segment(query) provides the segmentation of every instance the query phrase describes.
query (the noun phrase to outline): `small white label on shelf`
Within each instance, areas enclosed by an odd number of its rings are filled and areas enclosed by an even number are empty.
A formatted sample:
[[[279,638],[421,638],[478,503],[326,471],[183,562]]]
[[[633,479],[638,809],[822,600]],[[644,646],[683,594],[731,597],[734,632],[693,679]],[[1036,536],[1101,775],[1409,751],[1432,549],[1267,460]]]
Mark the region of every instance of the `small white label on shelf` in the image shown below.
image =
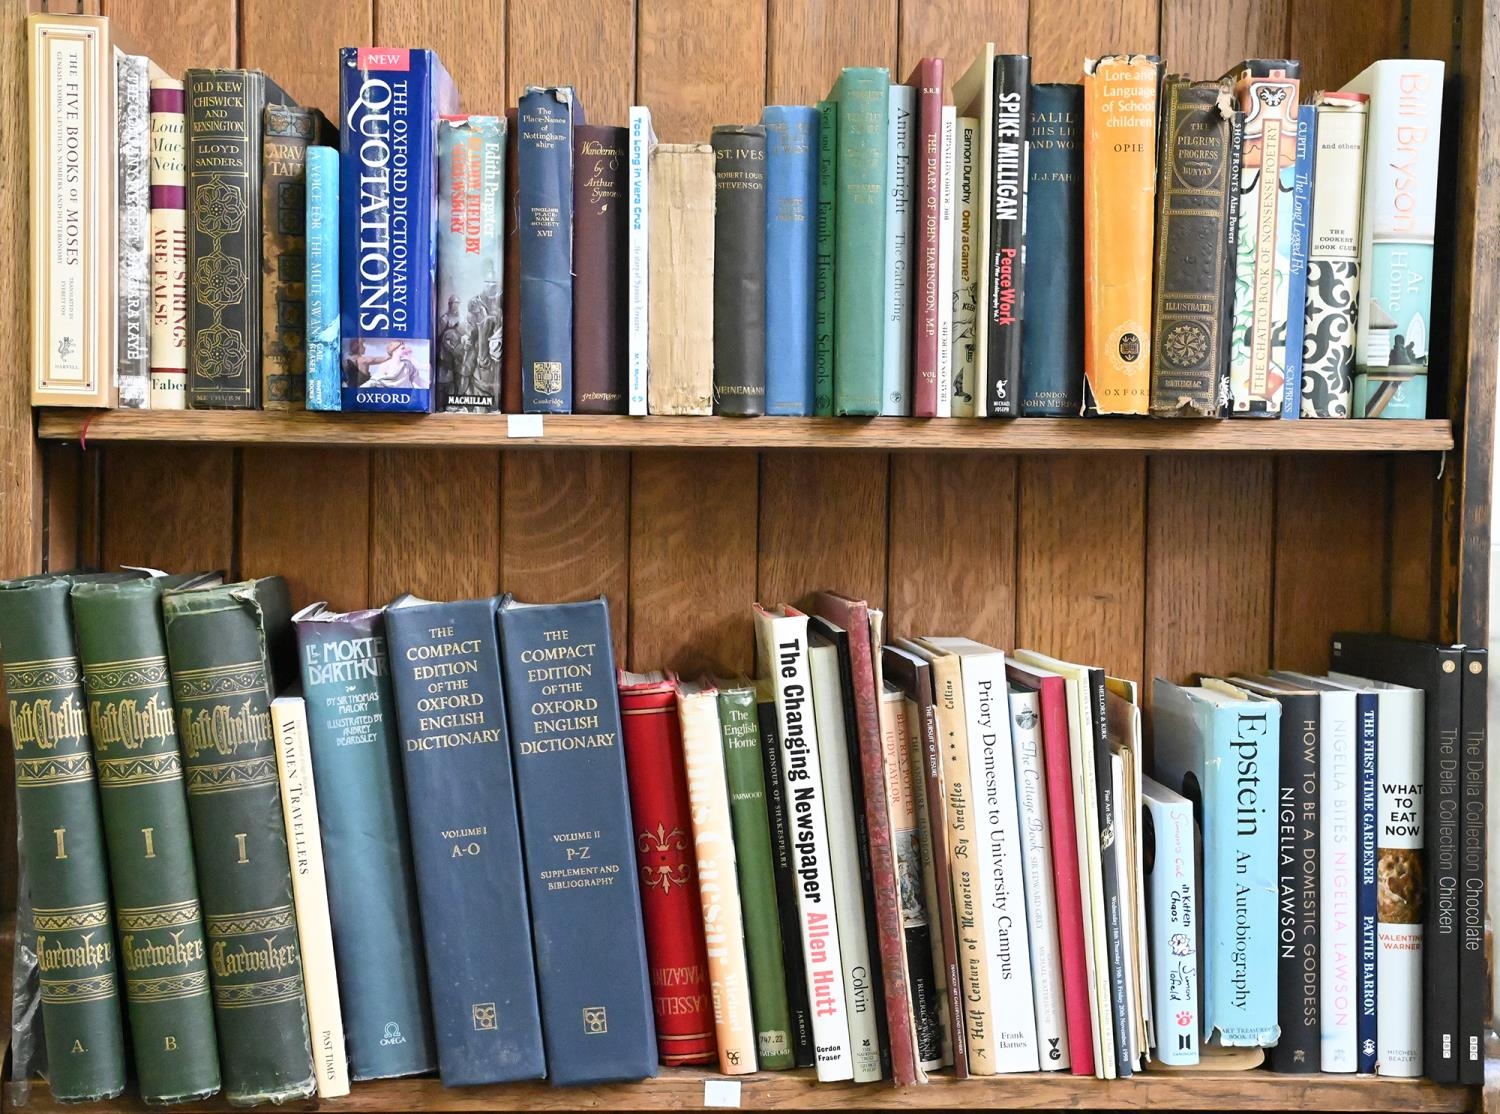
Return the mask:
[[[543,438],[543,415],[537,412],[529,414],[513,414],[507,415],[507,435],[511,438]]]
[[[704,1081],[704,1107],[709,1108],[721,1108],[738,1109],[741,1104],[741,1085],[739,1080],[713,1078]]]

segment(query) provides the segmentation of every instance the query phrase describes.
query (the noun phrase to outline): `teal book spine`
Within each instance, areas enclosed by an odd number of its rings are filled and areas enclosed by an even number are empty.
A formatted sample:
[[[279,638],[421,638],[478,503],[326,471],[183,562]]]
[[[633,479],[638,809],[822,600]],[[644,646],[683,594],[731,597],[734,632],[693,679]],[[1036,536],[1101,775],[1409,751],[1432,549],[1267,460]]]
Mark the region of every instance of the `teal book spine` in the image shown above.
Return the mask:
[[[838,102],[835,237],[835,255],[838,262],[834,285],[834,414],[855,416],[878,415],[881,411],[885,338],[885,243],[890,81],[886,68],[846,68],[836,84],[834,99]]]
[[[832,99],[818,102],[817,203],[816,220],[814,326],[814,416],[831,416],[834,411],[836,234],[837,201],[836,182],[838,139],[838,104]]]
[[[340,376],[339,216],[339,184],[340,156],[337,148],[313,145],[306,150],[306,273],[305,277],[306,409],[316,411],[339,411],[342,407]]]
[[[911,264],[913,235],[916,122],[916,89],[910,85],[889,85],[888,140],[886,169],[884,259],[884,302],[885,328],[882,374],[881,414],[892,416],[910,416],[912,411],[911,355],[912,351],[912,297]]]

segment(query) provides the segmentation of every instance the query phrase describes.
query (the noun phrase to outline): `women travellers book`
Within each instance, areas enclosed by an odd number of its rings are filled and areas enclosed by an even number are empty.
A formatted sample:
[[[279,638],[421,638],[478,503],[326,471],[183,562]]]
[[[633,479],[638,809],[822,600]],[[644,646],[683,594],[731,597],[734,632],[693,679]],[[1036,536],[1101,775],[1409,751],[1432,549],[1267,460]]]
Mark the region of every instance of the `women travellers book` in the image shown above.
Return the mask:
[[[436,319],[434,300],[437,180],[436,143],[439,117],[459,112],[459,95],[434,51],[381,46],[340,48],[341,191],[340,195],[342,394],[343,410],[430,412],[433,408],[433,365]]]
[[[152,67],[150,82],[150,143],[151,325],[150,348],[151,384],[150,409],[185,409],[186,405],[187,347],[187,265],[185,103],[183,83]]]

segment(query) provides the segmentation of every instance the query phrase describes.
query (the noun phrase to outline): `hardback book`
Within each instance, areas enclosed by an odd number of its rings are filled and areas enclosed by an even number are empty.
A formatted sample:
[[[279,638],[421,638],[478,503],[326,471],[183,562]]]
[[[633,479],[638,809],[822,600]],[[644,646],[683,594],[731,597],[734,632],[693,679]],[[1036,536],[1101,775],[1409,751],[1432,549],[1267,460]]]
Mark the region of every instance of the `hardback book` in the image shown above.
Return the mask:
[[[508,122],[503,116],[461,115],[441,117],[437,130],[436,161],[438,166],[435,349],[437,393],[433,408],[443,412],[494,413],[501,408],[501,369],[506,330],[503,309],[505,271],[503,254],[506,234],[505,187]]]
[[[180,747],[170,685],[160,607],[161,582],[145,578],[76,581],[71,588],[71,605],[97,773],[136,1075],[143,1101],[165,1103],[205,1097],[219,1090],[220,1074],[198,883],[195,876]]]
[[[1462,813],[1460,825],[1462,899],[1459,962],[1460,975],[1458,1065],[1460,1083],[1471,1085],[1483,1080],[1485,1017],[1489,999],[1484,981],[1486,970],[1486,894],[1488,884],[1486,862],[1488,685],[1487,648],[1466,646],[1463,650],[1462,719]]]
[[[1233,82],[1235,99],[1244,115],[1236,255],[1236,291],[1231,349],[1231,416],[1278,417],[1282,410],[1286,368],[1287,293],[1290,267],[1290,217],[1296,158],[1300,62],[1283,60],[1247,60],[1225,76]]]
[[[193,847],[203,909],[225,1097],[237,1105],[310,1097],[316,1089],[287,839],[277,775],[276,744],[269,706],[286,665],[280,659],[290,635],[287,585],[277,576],[252,581],[167,591],[161,603],[183,759]]]
[[[719,708],[719,694],[712,683],[676,681],[675,687],[687,781],[700,902],[720,1072],[729,1076],[756,1072],[758,1037],[753,1011],[742,902],[737,872],[737,849],[733,832]]]
[[[713,369],[714,413],[749,417],[765,413],[767,363],[766,302],[767,134],[763,125],[715,125],[711,139],[715,171],[713,314]]]
[[[262,328],[261,400],[264,409],[304,409],[306,400],[306,160],[310,146],[334,146],[337,132],[319,110],[270,103],[264,108],[260,205],[262,212],[261,288],[263,297]]]
[[[649,293],[650,307],[648,407],[650,414],[705,415],[712,413],[714,316],[715,180],[713,150],[709,144],[662,144],[658,144],[650,154],[649,243]]]
[[[519,241],[520,237],[519,164],[519,120],[517,107],[513,106],[505,110],[507,133],[505,186],[507,218],[505,224],[504,276],[502,296],[502,318],[510,334],[511,341],[502,345],[501,409],[507,414],[522,413],[520,323],[520,282]]]
[[[1386,58],[1373,63],[1343,87],[1342,92],[1364,94],[1369,100],[1360,234],[1357,327],[1355,351],[1354,416],[1425,419],[1427,412],[1427,368],[1433,329],[1432,306],[1433,247],[1444,74],[1442,61]]]
[[[833,415],[834,365],[834,334],[838,137],[838,103],[832,98],[817,102],[816,109],[819,120],[817,159],[817,205],[815,231],[814,332],[814,415],[821,416]]]
[[[621,127],[581,124],[574,128],[574,358],[574,413],[626,413],[628,408],[628,225],[630,217],[627,207],[629,131]]]
[[[495,599],[435,603],[404,594],[386,608],[385,628],[405,784],[406,802],[439,1071],[445,1086],[539,1079],[546,1073],[529,913],[495,622]]]
[[[955,206],[953,236],[954,287],[953,292],[953,349],[950,394],[950,417],[972,417],[975,413],[975,386],[977,367],[977,283],[980,277],[977,261],[977,239],[982,208],[979,192],[979,121],[970,115],[955,118]]]
[[[660,1060],[666,1067],[715,1061],[713,1012],[692,831],[691,810],[674,685],[661,673],[636,674],[622,671],[617,678],[642,902],[645,941],[655,1005],[656,1034]]]
[[[151,303],[149,58],[116,49],[117,190],[116,253],[117,274],[117,404],[122,408],[150,408],[150,382]]]
[[[828,98],[837,103],[835,177],[833,319],[833,413],[839,415],[874,415],[880,413],[884,360],[884,272],[888,146],[889,74],[883,67],[845,67]]]
[[[1022,339],[1024,315],[1028,176],[1028,141],[1030,114],[1030,57],[1023,54],[997,55],[994,61],[989,253],[982,261],[989,274],[986,311],[988,338],[983,390],[985,416],[1014,417],[1020,413]]]
[[[1276,841],[1276,797],[1279,784],[1279,733],[1281,709],[1276,701],[1251,699],[1250,694],[1218,680],[1184,688],[1157,678],[1153,689],[1156,776],[1169,788],[1182,787],[1201,801],[1204,888],[1202,906],[1204,973],[1202,996],[1202,1032],[1222,1047],[1272,1045],[1279,1039],[1277,982],[1256,974],[1275,970],[1277,924]]]
[[[34,931],[43,1031],[51,1093],[64,1102],[94,1102],[123,1093],[126,1073],[117,970],[115,925],[106,860],[106,831],[100,820],[100,799],[87,715],[87,699],[69,611],[70,584],[66,578],[41,576],[0,582],[0,639],[14,760],[20,858],[26,874]],[[57,52],[85,62],[87,47],[64,35]],[[32,24],[33,38],[47,36],[49,25]]]
[[[939,232],[937,290],[938,351],[936,417],[952,417],[955,348],[954,327],[954,308],[956,281],[955,252],[958,176],[957,162],[958,124],[955,106],[942,104],[940,116],[941,142]]]
[[[776,358],[766,362],[766,413],[773,416],[808,416],[813,413],[815,284],[817,265],[818,148],[819,130],[817,108],[802,106],[766,106],[762,120],[766,131],[765,334],[775,345]]]
[[[912,294],[916,196],[918,146],[917,90],[910,85],[893,84],[889,86],[885,179],[884,252],[884,337],[882,357],[881,415],[910,416],[913,412],[912,324],[914,315]]]
[[[312,411],[339,411],[342,406],[340,366],[341,331],[339,276],[339,195],[340,153],[335,147],[313,146],[306,153],[306,272],[304,278],[306,295],[305,326],[306,346],[305,407]]]
[[[784,1070],[795,1066],[786,984],[782,935],[778,913],[766,795],[765,774],[760,752],[761,734],[755,684],[742,678],[717,684],[723,755],[738,884],[742,911],[758,1063],[762,1070]]]
[[[149,88],[150,122],[150,259],[151,327],[150,339],[151,409],[186,409],[187,328],[187,240],[184,90],[181,82],[152,67]]]
[[[351,1079],[358,1080],[399,1077],[436,1070],[438,1059],[426,989],[427,980],[390,669],[383,612],[374,610],[339,613],[318,602],[293,615],[299,650],[300,674],[310,748],[311,775],[319,802],[322,856],[327,865],[328,897]]]
[[[1148,844],[1155,850],[1148,858],[1147,892],[1152,962],[1151,966],[1153,1013],[1157,1023],[1155,1060],[1169,1067],[1194,1066],[1200,1061],[1198,947],[1201,912],[1198,883],[1198,838],[1191,801],[1149,777],[1143,780],[1142,797]]]
[[[261,261],[263,249],[262,209],[264,109],[269,104],[293,105],[287,94],[260,70],[194,68],[185,73],[188,269],[191,278],[188,326],[188,405],[194,409],[259,409],[262,403],[263,305]]]
[[[1141,1069],[1152,1033],[1145,921],[1144,850],[1141,835],[1141,784],[1144,778],[1143,745],[1143,723],[1137,682],[1106,676],[1104,686],[1117,825],[1123,830],[1115,834],[1116,866],[1121,894],[1121,912],[1126,960],[1125,985],[1129,1019],[1129,1060],[1132,1071]]]
[[[550,1081],[559,1085],[651,1078],[658,1071],[653,1011],[634,858],[634,846],[608,611],[605,599],[544,605],[522,604],[508,595],[501,600],[498,616],[514,764]],[[551,686],[566,679],[569,695],[557,695]]]
[[[341,399],[343,411],[431,412],[433,405],[433,361],[437,310],[434,304],[438,189],[437,140],[439,117],[459,112],[459,96],[439,58],[432,50],[362,46],[340,48],[341,191]]]
[[[1162,94],[1155,253],[1151,367],[1151,413],[1168,417],[1221,417],[1229,397],[1230,316],[1235,298],[1235,233],[1239,199],[1236,165],[1240,157],[1243,116],[1233,105],[1230,81],[1195,81],[1178,73],[1165,78]]]
[[[632,415],[645,415],[648,411],[649,326],[649,229],[650,209],[649,170],[656,139],[651,123],[650,108],[632,105],[629,116],[628,206],[629,212],[627,241],[628,259],[627,297],[628,305],[628,412]]]
[[[1033,84],[1030,93],[1027,242],[1028,258],[1039,261],[1026,274],[1027,314],[1022,322],[1021,416],[1077,416],[1082,410],[1083,294],[1082,282],[1083,188],[1082,146],[1083,90],[1081,84]]]
[[[110,22],[106,17],[33,12],[26,17],[30,132],[30,265],[31,403],[35,406],[113,407],[116,401],[117,273],[115,262],[117,124],[115,56]],[[77,251],[61,250],[77,236]]]
[[[1331,640],[1331,666],[1342,673],[1414,687],[1424,691],[1423,776],[1425,811],[1423,818],[1423,865],[1426,894],[1423,922],[1422,1070],[1433,1081],[1452,1082],[1458,1080],[1461,1040],[1458,1034],[1461,965],[1460,926],[1462,915],[1457,894],[1462,878],[1460,843],[1461,780],[1444,772],[1462,770],[1462,649],[1377,633],[1337,632]]]
[[[963,381],[966,392],[974,397],[971,405],[961,407],[956,375],[953,416],[985,416],[987,400],[982,386],[988,363],[989,334],[987,313],[990,302],[988,264],[991,257],[990,237],[993,223],[989,220],[992,194],[995,47],[992,42],[986,42],[966,71],[953,82],[952,95],[959,117],[973,120],[972,136],[964,135],[960,140],[961,174],[968,174],[972,192],[966,198],[962,177],[960,183],[959,255],[968,257],[960,262],[960,275],[967,266],[969,283],[973,289],[973,336],[965,336],[967,303],[961,290],[955,303],[965,311],[956,311],[955,339],[959,343],[967,343],[974,356],[964,369],[972,368],[972,375]],[[965,236],[963,216],[972,206],[972,232]]]
[[[854,1065],[830,849],[825,790],[810,669],[807,615],[791,607],[769,609],[756,605],[755,620],[758,672],[770,681],[774,695],[782,754],[782,777],[788,805],[799,884],[796,891],[800,935],[812,1015],[817,1079],[823,1082],[853,1079]]]
[[[1312,104],[1299,105],[1290,232],[1290,257],[1288,285],[1288,317],[1286,329],[1286,384],[1283,394],[1282,418],[1295,419],[1301,417],[1308,249],[1310,226],[1317,111]]]
[[[912,393],[910,413],[919,417],[938,417],[939,365],[939,325],[944,251],[951,251],[951,239],[944,241],[942,230],[947,151],[944,140],[944,59],[924,56],[908,77],[906,85],[913,90],[915,103],[914,194],[911,200],[913,219],[911,283],[912,327]],[[904,341],[898,347],[907,351]],[[948,270],[951,279],[951,257]]]
[[[1359,294],[1360,238],[1368,99],[1364,94],[1319,91],[1313,100],[1316,116],[1304,323],[1302,407],[1303,417],[1343,418],[1351,416],[1355,335],[1355,312]]]
[[[1161,63],[1154,55],[1109,55],[1084,62],[1084,198],[1083,247],[1085,412],[1092,414],[1145,414],[1149,406],[1152,293],[1140,277],[1151,273],[1155,211],[1157,118]],[[1117,110],[1120,102],[1129,102],[1137,111]]]
[[[520,330],[522,407],[526,413],[570,413],[573,395],[574,209],[573,168],[575,128],[585,122],[583,109],[572,86],[528,86],[519,103],[518,118],[519,237],[521,326]]]
[[[336,1098],[349,1094],[349,1076],[324,862],[316,791],[312,777],[305,705],[300,695],[283,694],[272,700],[270,710],[287,843],[291,858],[291,875],[298,943],[304,966],[305,996],[318,1098]]]

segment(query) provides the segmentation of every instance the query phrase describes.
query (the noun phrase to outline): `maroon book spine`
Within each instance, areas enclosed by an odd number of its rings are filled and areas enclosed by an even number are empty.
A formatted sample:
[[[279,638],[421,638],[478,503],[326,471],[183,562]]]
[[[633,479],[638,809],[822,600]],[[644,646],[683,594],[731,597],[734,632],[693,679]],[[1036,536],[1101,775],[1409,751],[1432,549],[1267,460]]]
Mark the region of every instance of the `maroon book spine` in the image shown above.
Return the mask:
[[[916,90],[917,124],[915,283],[913,306],[913,417],[933,417],[937,416],[939,360],[938,319],[940,220],[943,180],[942,136],[943,60],[939,58],[922,58],[907,81]]]
[[[583,124],[574,128],[574,287],[573,310],[574,379],[573,413],[622,415],[628,411],[626,383],[627,337],[627,233],[626,178],[628,165],[627,128]]]
[[[501,408],[504,413],[522,413],[520,331],[519,208],[518,143],[519,129],[517,108],[506,109],[507,129],[506,174],[506,188],[507,203],[504,254],[503,327]]]

